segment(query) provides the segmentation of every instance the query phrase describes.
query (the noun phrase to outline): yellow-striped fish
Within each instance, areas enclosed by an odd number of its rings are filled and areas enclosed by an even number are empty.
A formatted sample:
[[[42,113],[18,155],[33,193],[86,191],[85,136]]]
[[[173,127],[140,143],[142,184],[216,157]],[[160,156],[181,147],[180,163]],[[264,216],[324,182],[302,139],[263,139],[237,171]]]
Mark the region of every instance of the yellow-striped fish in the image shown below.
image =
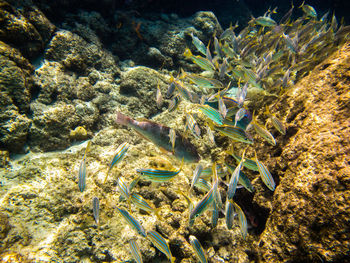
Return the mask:
[[[124,159],[125,155],[129,148],[129,144],[128,142],[124,142],[118,147],[114,156],[110,164],[105,178],[104,183],[106,183],[108,176],[109,173],[114,166],[115,166]]]
[[[208,261],[202,246],[199,241],[195,236],[191,235],[189,237],[190,244],[191,244],[194,251],[197,257],[201,263],[207,263]]]
[[[272,191],[274,191],[276,185],[272,176],[264,164],[260,162],[257,158],[257,155],[255,150],[255,161],[258,167],[259,173],[261,177],[262,180],[267,187]]]
[[[159,209],[156,208],[147,201],[140,195],[135,193],[134,193],[132,194],[131,195],[131,200],[134,205],[140,209],[149,213],[154,213],[157,217],[160,221],[161,219],[161,218],[159,214]]]
[[[175,257],[173,257],[169,247],[168,243],[158,232],[154,231],[148,231],[147,234],[147,239],[151,241],[154,246],[167,256],[171,263],[174,263],[175,261]]]

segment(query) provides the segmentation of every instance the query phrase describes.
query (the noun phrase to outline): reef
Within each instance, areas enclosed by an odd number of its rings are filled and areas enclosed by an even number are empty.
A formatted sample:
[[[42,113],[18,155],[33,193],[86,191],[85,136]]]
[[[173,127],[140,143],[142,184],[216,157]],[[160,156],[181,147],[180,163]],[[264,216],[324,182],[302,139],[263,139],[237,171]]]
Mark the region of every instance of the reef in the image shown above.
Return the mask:
[[[275,173],[279,175],[280,182],[273,197],[271,211],[264,230],[257,245],[261,255],[261,260],[265,262],[294,262],[301,261],[324,262],[343,262],[347,260],[350,236],[348,222],[350,201],[350,181],[349,158],[350,143],[348,134],[350,133],[349,124],[349,88],[350,44],[346,43],[342,49],[315,68],[311,74],[304,78],[293,87],[274,104],[273,108],[284,115],[288,128],[287,139],[282,140],[280,147],[277,151],[269,151],[270,161]]]
[[[186,122],[185,112],[190,112],[196,119],[202,131],[202,137],[198,138],[188,132],[187,136],[198,150],[203,166],[210,166],[213,161],[234,163],[227,153],[229,143],[226,137],[215,132],[216,145],[211,144],[208,134],[204,129],[208,120],[198,108],[199,98],[192,94],[201,93],[198,87],[181,76],[181,81],[191,90],[190,99],[183,99],[176,110],[170,111],[171,98],[164,97],[170,84],[178,75],[179,67],[188,72],[200,72],[199,67],[183,55],[186,47],[193,48],[191,32],[205,43],[224,32],[213,12],[199,12],[188,18],[182,18],[175,14],[149,14],[143,17],[133,11],[125,12],[117,10],[112,18],[98,12],[81,10],[64,14],[61,21],[54,25],[31,1],[0,1],[0,22],[7,26],[0,28],[0,260],[4,262],[118,262],[132,260],[128,240],[135,239],[140,246],[143,262],[167,262],[166,258],[149,240],[138,235],[118,212],[116,207],[127,209],[148,231],[157,231],[166,239],[177,262],[197,262],[188,238],[192,234],[199,239],[211,262],[346,262],[350,240],[348,223],[350,216],[349,126],[350,42],[339,49],[334,45],[329,54],[323,54],[327,59],[312,69],[319,61],[315,59],[311,67],[292,79],[279,95],[278,85],[266,90],[249,88],[247,106],[259,120],[266,120],[260,109],[267,104],[272,112],[282,119],[287,129],[285,136],[279,134],[268,121],[267,127],[278,142],[273,146],[255,136],[254,148],[246,152],[250,159],[254,150],[271,172],[277,186],[274,192],[266,188],[258,174],[244,170],[255,189],[254,195],[243,189],[238,189],[234,200],[244,207],[250,226],[247,237],[243,239],[237,223],[230,231],[226,228],[224,215],[220,210],[217,227],[212,227],[211,212],[197,218],[193,227],[189,227],[188,209],[189,205],[179,190],[185,192],[189,189],[195,164],[182,163],[133,131],[115,123],[115,112],[119,111],[136,119],[148,119],[181,131],[185,130]],[[136,169],[148,167],[166,169],[182,169],[173,181],[157,184],[141,179],[132,191],[143,196],[159,210],[160,219],[137,208],[122,197],[117,187],[119,176],[129,185],[137,176]],[[111,170],[107,182],[103,183],[118,145],[129,142],[130,147],[124,160]],[[78,186],[80,166],[83,161],[86,166],[86,188],[81,193]],[[234,56],[228,60],[233,66],[238,60],[250,69],[256,70],[263,59],[250,63]],[[303,63],[303,59],[284,47],[283,59],[292,65],[294,55]],[[99,197],[99,224],[94,220],[92,199]],[[42,1],[33,1],[46,11],[60,4]],[[268,80],[278,78],[280,83],[287,70],[283,68]],[[197,202],[205,192],[195,187],[193,197]],[[164,95],[159,107],[156,100],[157,88]],[[219,192],[225,197],[227,186],[222,181]],[[205,72],[201,76],[218,78],[217,74]],[[243,150],[242,143],[235,143],[233,150]],[[263,37],[268,31],[251,31]],[[255,85],[259,84],[246,76],[248,71],[243,76]],[[92,142],[89,151],[86,140]],[[265,87],[273,86],[270,80]]]

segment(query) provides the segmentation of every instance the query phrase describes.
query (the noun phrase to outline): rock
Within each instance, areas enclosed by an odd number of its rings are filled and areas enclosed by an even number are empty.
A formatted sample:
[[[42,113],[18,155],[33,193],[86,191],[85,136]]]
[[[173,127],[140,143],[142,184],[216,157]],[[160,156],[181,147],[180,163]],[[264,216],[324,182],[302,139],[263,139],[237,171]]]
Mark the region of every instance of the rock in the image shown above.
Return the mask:
[[[9,166],[10,161],[9,152],[7,151],[0,151],[0,168],[4,168]]]
[[[4,239],[5,239],[7,235],[11,228],[11,226],[9,222],[8,215],[4,213],[1,212],[0,215],[0,244],[2,244]],[[2,245],[1,247],[3,248],[4,246]],[[1,248],[0,251],[1,253]]]
[[[37,151],[39,150],[50,151],[58,149],[63,149],[69,146],[71,141],[70,133],[72,129],[74,129],[79,125],[83,125],[90,129],[98,117],[98,111],[92,103],[87,103],[76,99],[73,104],[67,104],[63,102],[58,102],[53,105],[48,107],[39,103],[35,103],[33,109],[34,114],[32,127],[30,129],[30,140],[29,144],[33,150]]]
[[[31,75],[33,68],[25,58],[15,49],[0,41],[0,124],[0,145],[8,151],[18,153],[23,152],[31,121],[25,114],[29,112],[30,92],[33,81]]]
[[[45,45],[50,38],[52,33],[55,29],[55,26],[51,24],[49,20],[45,17],[43,13],[36,8],[32,7],[27,7],[22,13],[19,8],[15,8],[3,0],[0,3],[0,20],[3,26],[1,27],[0,34],[0,40],[20,50],[25,57],[31,59],[39,55],[43,50]]]
[[[279,149],[281,157],[271,159],[275,164],[272,170],[272,174],[278,174],[280,182],[274,194],[272,202],[272,210],[258,244],[262,259],[266,262],[307,261],[320,262],[345,262],[348,258],[350,242],[349,220],[350,214],[350,171],[347,161],[350,149],[349,101],[349,91],[350,43],[346,43],[343,48],[314,69],[312,73],[303,79],[281,97],[271,108],[286,120],[287,126],[287,135]],[[271,157],[277,153],[271,152]]]
[[[71,31],[61,30],[56,33],[51,41],[45,54],[45,58],[51,60],[58,62],[64,66],[68,70],[82,74],[87,74],[94,68],[100,71],[111,74],[115,76],[119,74],[119,70],[115,63],[113,56],[106,51],[101,49],[101,46],[93,43],[89,43],[79,36],[70,32]]]
[[[135,67],[122,74],[120,86],[120,93],[123,97],[119,99],[121,103],[127,105],[126,109],[132,116],[149,118],[154,115],[155,115],[158,110],[156,106],[156,93],[158,82],[161,88],[164,95],[166,91],[167,84],[165,84],[165,77],[154,70],[144,67]]]

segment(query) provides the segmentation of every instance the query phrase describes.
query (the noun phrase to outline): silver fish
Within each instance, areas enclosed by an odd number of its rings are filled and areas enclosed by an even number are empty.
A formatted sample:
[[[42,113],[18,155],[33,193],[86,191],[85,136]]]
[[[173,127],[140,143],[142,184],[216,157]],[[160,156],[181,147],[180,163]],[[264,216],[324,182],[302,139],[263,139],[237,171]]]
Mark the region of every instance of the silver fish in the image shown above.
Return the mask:
[[[100,208],[99,203],[99,199],[96,197],[94,197],[92,202],[93,204],[93,213],[94,219],[97,225],[99,222],[99,210]]]

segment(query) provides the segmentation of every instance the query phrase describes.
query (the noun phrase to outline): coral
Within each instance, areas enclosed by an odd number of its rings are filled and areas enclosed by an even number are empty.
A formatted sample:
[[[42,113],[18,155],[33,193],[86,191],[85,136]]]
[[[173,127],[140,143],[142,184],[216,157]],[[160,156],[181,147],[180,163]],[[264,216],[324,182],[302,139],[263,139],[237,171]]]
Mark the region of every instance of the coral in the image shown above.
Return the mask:
[[[87,139],[87,134],[88,136],[87,132],[85,128],[81,126],[76,127],[73,131],[72,129],[70,132],[70,138],[74,140],[82,140]]]
[[[347,95],[350,91],[349,86],[350,43],[346,43],[342,49],[317,67],[310,75],[306,77],[282,96],[272,107],[277,111],[283,113],[288,124],[288,136],[278,150],[281,157],[273,158],[268,162],[275,163],[273,173],[279,174],[280,180],[272,202],[271,212],[264,231],[261,236],[258,245],[263,261],[269,262],[304,261],[344,262],[348,257],[349,239],[350,241],[348,221],[350,201],[350,172],[347,161],[350,148],[349,133],[349,101]],[[270,152],[271,157],[277,153]]]

